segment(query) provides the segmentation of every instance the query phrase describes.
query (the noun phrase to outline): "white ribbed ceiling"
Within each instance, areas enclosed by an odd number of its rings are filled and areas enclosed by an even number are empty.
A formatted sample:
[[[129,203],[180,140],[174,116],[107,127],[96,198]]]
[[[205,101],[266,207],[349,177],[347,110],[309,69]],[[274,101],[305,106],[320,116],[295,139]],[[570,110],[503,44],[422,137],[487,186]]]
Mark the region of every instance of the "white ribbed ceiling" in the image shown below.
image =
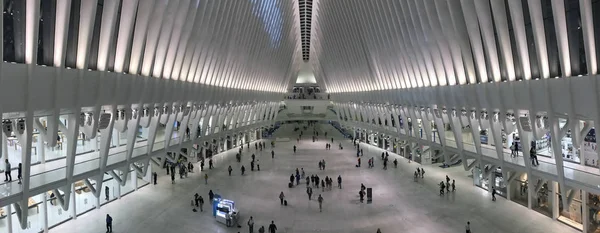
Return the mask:
[[[598,65],[596,43],[600,38],[600,32],[594,29],[594,25],[600,25],[600,1],[558,0],[348,0],[342,1],[313,0],[313,17],[311,59],[317,79],[323,79],[329,92],[340,92],[486,83],[596,74]]]
[[[290,80],[299,39],[296,21],[297,2],[278,0],[70,0],[44,0],[40,1],[4,0],[4,60],[11,62],[128,73],[157,78],[179,80],[225,87],[272,91],[285,91]]]

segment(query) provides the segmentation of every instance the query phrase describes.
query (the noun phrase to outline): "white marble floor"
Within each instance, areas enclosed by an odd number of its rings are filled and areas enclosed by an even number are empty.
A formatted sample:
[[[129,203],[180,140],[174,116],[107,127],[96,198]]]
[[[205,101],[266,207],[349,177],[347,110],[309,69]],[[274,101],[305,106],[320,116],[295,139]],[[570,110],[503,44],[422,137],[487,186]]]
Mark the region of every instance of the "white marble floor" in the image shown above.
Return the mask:
[[[159,185],[146,187],[123,198],[54,228],[50,232],[72,233],[79,232],[105,232],[105,215],[110,214],[114,218],[113,232],[142,232],[146,233],[181,232],[248,232],[245,222],[251,215],[255,221],[255,233],[262,224],[266,227],[273,219],[281,232],[293,233],[324,232],[376,232],[378,227],[384,232],[464,232],[464,224],[470,220],[473,232],[489,232],[568,233],[577,231],[563,224],[502,198],[493,203],[487,192],[472,185],[472,181],[461,168],[449,170],[427,165],[425,179],[415,183],[411,175],[418,165],[399,158],[399,167],[395,170],[392,165],[388,170],[381,170],[380,149],[364,145],[363,167],[355,168],[356,158],[354,149],[349,141],[344,141],[344,150],[337,150],[337,140],[330,151],[324,150],[326,141],[321,137],[320,141],[314,142],[307,140],[300,141],[296,155],[292,155],[292,147],[297,142],[276,142],[275,159],[271,159],[269,151],[257,152],[262,171],[251,172],[248,168],[245,176],[240,175],[240,164],[234,160],[235,150],[230,151],[221,159],[216,160],[215,169],[208,170],[209,178],[208,185],[204,185],[203,172],[197,171],[188,178],[171,183],[164,172],[160,170]],[[215,220],[209,212],[192,212],[190,202],[194,193],[199,193],[207,200],[207,194],[210,189],[228,199],[234,200],[242,215],[242,229],[226,227]],[[324,195],[323,213],[318,211],[318,202],[308,200],[304,183],[291,189],[286,186],[296,167],[305,169],[307,175],[317,174],[321,177],[331,176],[335,179],[340,174],[343,179],[343,188],[323,192],[315,188],[313,196]],[[447,175],[456,180],[457,192],[439,197],[437,185]],[[361,183],[373,188],[373,204],[359,203],[358,192]],[[284,126],[276,135],[292,138],[297,136]],[[290,205],[286,207],[280,205],[278,195],[283,190]],[[249,168],[250,153],[244,148],[243,163]],[[376,167],[370,170],[366,165],[369,157],[375,157]],[[317,164],[323,158],[327,163],[326,171],[319,171]],[[232,165],[234,172],[230,178],[227,174],[227,165]],[[329,127],[330,136],[335,131]]]

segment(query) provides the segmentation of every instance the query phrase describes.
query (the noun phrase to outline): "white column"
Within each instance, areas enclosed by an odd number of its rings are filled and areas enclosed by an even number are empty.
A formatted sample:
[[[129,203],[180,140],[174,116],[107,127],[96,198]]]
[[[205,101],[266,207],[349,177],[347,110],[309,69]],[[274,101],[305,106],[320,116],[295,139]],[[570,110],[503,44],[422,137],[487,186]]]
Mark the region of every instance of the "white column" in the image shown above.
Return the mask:
[[[8,204],[10,205],[7,205],[7,213],[8,233],[12,233],[12,204]]]
[[[551,184],[550,194],[551,206],[552,210],[551,215],[552,213],[552,219],[556,220],[559,216],[559,200],[557,194],[556,194],[558,190],[558,182],[554,181],[550,181],[552,185]]]
[[[42,164],[45,164],[46,160],[45,153],[45,148],[43,139],[41,134],[38,134],[37,139],[37,146],[36,150]]]
[[[589,219],[588,212],[589,214],[587,203],[588,195],[587,191],[581,190],[581,194],[582,198],[581,197],[582,213],[582,219],[583,231],[581,232],[588,232],[589,224]]]
[[[70,203],[71,201],[70,206],[69,211],[70,209],[71,215],[73,220],[77,219],[76,208],[76,198],[77,194],[75,191],[74,185],[72,184],[70,184],[71,194]]]
[[[116,185],[115,184],[115,188],[112,189],[116,192],[116,194],[118,199],[121,199],[121,186],[117,180],[113,179],[113,181]]]
[[[45,193],[42,193],[43,198],[42,209],[41,213],[43,214],[43,232],[46,233],[48,232],[48,211],[47,204],[48,200],[47,195],[48,197],[47,192],[43,192]]]
[[[130,174],[132,184],[134,187],[134,191],[137,191],[138,190],[137,186],[138,188],[137,182],[138,184],[137,174],[136,174],[134,170],[134,172],[130,172],[128,171]]]
[[[2,155],[0,160],[0,165],[2,165],[2,169],[4,168],[5,164],[5,159],[7,159],[9,158],[8,153],[7,136],[2,132],[0,132],[1,137],[2,141]]]

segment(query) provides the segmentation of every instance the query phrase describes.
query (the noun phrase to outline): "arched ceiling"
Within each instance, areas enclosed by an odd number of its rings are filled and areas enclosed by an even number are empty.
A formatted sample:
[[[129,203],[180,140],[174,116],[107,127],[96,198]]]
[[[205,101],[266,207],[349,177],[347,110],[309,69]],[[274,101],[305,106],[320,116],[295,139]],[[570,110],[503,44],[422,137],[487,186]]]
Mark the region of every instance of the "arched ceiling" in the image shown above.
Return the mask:
[[[467,85],[492,82],[504,82],[595,74],[597,70],[597,57],[596,41],[600,42],[600,32],[594,30],[594,24],[600,25],[600,1],[560,0],[346,0],[342,1],[328,0],[314,0],[310,58],[317,80],[322,79],[330,92],[343,92],[453,85]]]
[[[12,62],[135,74],[156,78],[169,79],[235,88],[284,92],[294,71],[294,61],[299,54],[299,32],[295,21],[298,6],[291,1],[270,0],[57,0],[4,0],[4,60]]]
[[[596,44],[600,37],[599,30],[594,31],[594,23],[600,26],[600,1],[578,0],[319,0],[39,0],[25,1],[4,0],[3,35],[5,43],[2,48],[5,61],[41,65],[115,72],[234,88],[284,92],[294,84],[302,62],[307,62],[312,69],[318,85],[329,92],[346,92],[451,85],[461,85],[595,74],[598,66]]]

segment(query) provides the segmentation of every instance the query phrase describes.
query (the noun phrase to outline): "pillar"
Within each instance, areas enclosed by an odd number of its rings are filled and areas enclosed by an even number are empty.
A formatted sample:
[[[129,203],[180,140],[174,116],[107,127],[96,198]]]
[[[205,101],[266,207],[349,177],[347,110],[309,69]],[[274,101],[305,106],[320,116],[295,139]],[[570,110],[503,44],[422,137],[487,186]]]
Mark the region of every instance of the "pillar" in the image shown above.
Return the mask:
[[[588,232],[589,225],[588,220],[589,222],[589,209],[587,205],[588,199],[588,195],[587,191],[581,190],[581,195],[582,215],[582,219],[583,231],[581,231],[585,233]]]
[[[42,207],[41,213],[43,214],[43,232],[46,233],[47,233],[49,229],[48,224],[48,214],[47,201],[48,203],[47,195],[48,197],[47,192],[43,192],[45,193],[42,193],[43,198]],[[41,139],[40,137],[39,139]]]
[[[536,187],[534,185],[534,181],[535,181],[533,176],[529,176],[527,177],[528,181],[528,188],[527,186],[528,192],[528,199],[527,197],[528,207],[530,209],[532,209],[533,203],[535,201],[533,197],[536,195],[535,191]],[[551,198],[553,197],[548,197]]]
[[[134,187],[134,191],[137,191],[138,190],[138,186],[137,184],[138,182],[137,175],[134,170],[134,172],[127,171],[131,174],[130,175],[132,184]]]
[[[9,158],[8,153],[7,136],[2,132],[0,132],[2,144],[2,154],[0,161],[0,165],[2,169],[2,171],[5,166],[5,159],[7,159]]]
[[[7,205],[7,213],[8,233],[12,233],[12,204],[8,204],[10,205]]]
[[[559,189],[558,184],[559,183],[555,181],[551,181],[551,185],[552,184],[550,189],[551,193],[548,195],[551,195],[550,199],[551,203],[552,213],[552,218],[556,221],[559,216],[559,201],[558,197],[556,193],[557,193]]]
[[[73,220],[77,219],[76,208],[76,195],[75,189],[73,184],[70,184],[71,194],[70,201],[70,203],[71,201],[69,210],[71,213],[71,215]]]
[[[506,185],[506,199],[510,201],[511,200],[512,188],[512,180],[509,180],[510,175],[511,177],[511,172],[508,171],[504,174],[507,174],[502,178],[507,182]],[[515,173],[514,175],[516,175]]]
[[[36,148],[39,157],[42,164],[45,164],[46,160],[45,155],[45,149],[44,142],[42,138],[41,134],[38,134],[37,139],[37,150]]]
[[[121,186],[119,182],[117,180],[113,179],[113,181],[116,185],[115,184],[115,188],[113,188],[113,191],[116,192],[117,199],[121,199]]]

